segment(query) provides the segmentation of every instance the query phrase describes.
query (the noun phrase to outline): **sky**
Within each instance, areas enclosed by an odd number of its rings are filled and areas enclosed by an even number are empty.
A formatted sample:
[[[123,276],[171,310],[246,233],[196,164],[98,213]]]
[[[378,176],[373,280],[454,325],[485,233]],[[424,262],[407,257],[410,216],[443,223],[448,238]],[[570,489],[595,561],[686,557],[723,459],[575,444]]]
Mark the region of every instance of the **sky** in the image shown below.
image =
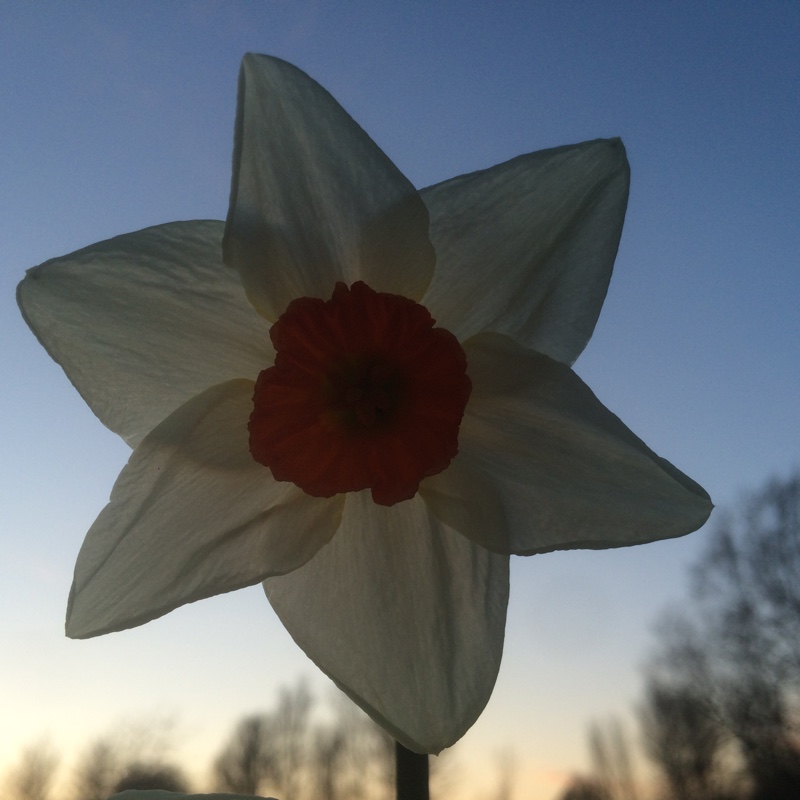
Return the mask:
[[[800,466],[800,302],[800,110],[800,6],[794,3],[394,2],[271,0],[256,2],[12,2],[0,4],[0,356],[3,368],[0,479],[0,780],[23,746],[45,737],[63,752],[66,765],[88,739],[145,714],[175,718],[179,756],[201,761],[215,753],[238,716],[273,705],[276,690],[305,675],[321,697],[328,685],[281,627],[258,587],[197,603],[140,628],[88,641],[66,640],[63,620],[74,561],[85,532],[103,505],[130,450],[99,423],[25,326],[13,293],[26,268],[113,235],[176,219],[226,218],[238,65],[247,50],[277,55],[299,66],[328,89],[418,188],[538,149],[606,136],[622,136],[633,171],[629,206],[611,287],[594,336],[574,368],[600,398],[655,450],[706,487],[718,507],[729,507],[744,492]],[[464,800],[487,796],[501,752],[514,752],[516,800],[552,800],[571,773],[588,767],[584,735],[588,722],[621,713],[631,724],[654,622],[665,607],[685,596],[686,568],[704,549],[707,528],[682,539],[615,551],[560,553],[514,560],[505,654],[495,692],[480,720],[457,747]]]

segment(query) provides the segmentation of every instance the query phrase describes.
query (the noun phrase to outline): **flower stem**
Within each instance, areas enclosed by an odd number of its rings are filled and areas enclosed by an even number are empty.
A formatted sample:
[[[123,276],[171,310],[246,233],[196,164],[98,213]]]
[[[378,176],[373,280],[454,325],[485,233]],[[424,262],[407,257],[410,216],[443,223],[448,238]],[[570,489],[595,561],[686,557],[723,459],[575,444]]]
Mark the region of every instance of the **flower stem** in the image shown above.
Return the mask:
[[[429,777],[428,758],[427,754],[419,754],[407,749],[397,741],[395,745],[396,765],[396,800],[429,800]]]

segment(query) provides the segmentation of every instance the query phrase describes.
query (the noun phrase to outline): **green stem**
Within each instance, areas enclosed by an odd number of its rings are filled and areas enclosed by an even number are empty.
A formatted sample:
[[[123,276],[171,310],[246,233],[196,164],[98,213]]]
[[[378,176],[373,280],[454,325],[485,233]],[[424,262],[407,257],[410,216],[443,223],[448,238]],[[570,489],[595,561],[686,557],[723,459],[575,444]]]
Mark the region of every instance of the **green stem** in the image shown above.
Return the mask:
[[[395,745],[396,763],[396,800],[429,800],[429,779],[428,758],[427,754],[419,754],[407,749],[397,741]]]

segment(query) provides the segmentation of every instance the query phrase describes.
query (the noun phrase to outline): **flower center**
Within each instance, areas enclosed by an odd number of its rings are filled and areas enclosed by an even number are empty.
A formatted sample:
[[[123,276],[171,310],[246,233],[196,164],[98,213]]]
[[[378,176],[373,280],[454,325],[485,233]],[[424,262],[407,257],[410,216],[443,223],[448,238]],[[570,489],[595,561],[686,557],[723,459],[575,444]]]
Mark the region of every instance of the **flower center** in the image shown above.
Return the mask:
[[[255,386],[253,411],[249,421],[250,451],[256,461],[270,468],[276,480],[293,482],[310,495],[328,497],[337,493],[371,489],[374,502],[389,506],[414,496],[422,479],[444,470],[458,451],[458,431],[471,388],[464,351],[452,333],[437,327],[426,308],[403,296],[376,292],[361,281],[349,287],[338,282],[330,301],[305,297],[293,301],[269,332],[276,350],[275,365],[261,372]]]
[[[339,413],[341,422],[349,426],[352,434],[356,435],[360,428],[370,429],[391,424],[396,410],[401,403],[405,386],[399,371],[387,362],[375,357],[351,357],[343,358],[340,363],[333,366],[327,377],[329,385],[328,404],[331,410]]]

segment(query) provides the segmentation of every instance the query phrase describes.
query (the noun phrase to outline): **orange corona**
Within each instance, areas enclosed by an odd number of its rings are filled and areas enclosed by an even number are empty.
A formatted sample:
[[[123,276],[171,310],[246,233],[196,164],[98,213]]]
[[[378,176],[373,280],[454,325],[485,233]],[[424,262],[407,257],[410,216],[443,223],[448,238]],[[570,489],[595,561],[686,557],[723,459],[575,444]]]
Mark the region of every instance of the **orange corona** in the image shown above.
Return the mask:
[[[248,426],[252,458],[270,468],[276,480],[293,482],[310,495],[328,497],[338,493],[370,489],[375,503],[388,506],[414,497],[423,478],[444,471],[458,450],[458,432],[471,388],[464,351],[453,334],[437,326],[425,307],[405,297],[375,291],[361,281],[349,287],[338,282],[330,300],[306,297],[293,300],[269,332],[276,350],[275,365],[261,372],[255,386],[253,409]]]

